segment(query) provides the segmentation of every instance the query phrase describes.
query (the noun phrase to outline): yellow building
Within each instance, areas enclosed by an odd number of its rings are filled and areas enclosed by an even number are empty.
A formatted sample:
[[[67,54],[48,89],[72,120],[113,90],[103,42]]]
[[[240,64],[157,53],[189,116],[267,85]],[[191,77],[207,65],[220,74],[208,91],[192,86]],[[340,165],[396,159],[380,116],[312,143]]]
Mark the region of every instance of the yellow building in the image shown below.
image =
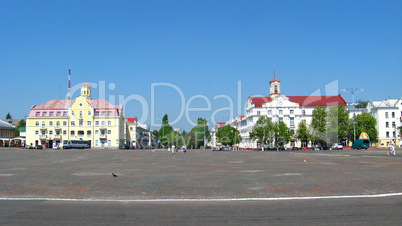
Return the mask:
[[[124,144],[124,122],[123,109],[122,105],[113,105],[105,100],[92,100],[91,95],[91,87],[86,81],[81,87],[81,95],[74,100],[51,100],[41,105],[32,107],[29,114],[26,118],[26,143],[29,145],[42,145],[46,148],[51,148],[55,145],[70,140],[80,140],[89,141],[92,147],[118,148]]]

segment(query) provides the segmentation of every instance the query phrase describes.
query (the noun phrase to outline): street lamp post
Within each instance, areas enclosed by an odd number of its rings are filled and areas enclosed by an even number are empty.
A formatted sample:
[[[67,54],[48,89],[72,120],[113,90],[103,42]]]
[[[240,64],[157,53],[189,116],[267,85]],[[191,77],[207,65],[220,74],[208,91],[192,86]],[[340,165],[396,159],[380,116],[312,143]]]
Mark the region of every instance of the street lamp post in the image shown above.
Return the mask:
[[[347,92],[351,94],[352,94],[352,101],[351,105],[354,106],[356,105],[354,97],[354,94],[365,91],[362,89],[364,88],[356,88],[350,87],[352,88],[348,88],[342,89],[343,92]],[[354,140],[356,140],[356,128],[355,117],[355,113],[353,113],[353,117],[354,131]]]

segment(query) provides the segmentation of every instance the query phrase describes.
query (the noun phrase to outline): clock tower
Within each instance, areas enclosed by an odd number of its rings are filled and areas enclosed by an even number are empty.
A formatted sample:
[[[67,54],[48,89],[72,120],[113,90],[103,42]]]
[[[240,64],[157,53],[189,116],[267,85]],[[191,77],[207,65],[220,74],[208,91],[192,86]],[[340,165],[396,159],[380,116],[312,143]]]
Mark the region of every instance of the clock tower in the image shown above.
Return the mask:
[[[270,97],[273,98],[279,95],[280,93],[280,80],[277,79],[275,75],[275,71],[274,73],[274,77],[270,82]]]

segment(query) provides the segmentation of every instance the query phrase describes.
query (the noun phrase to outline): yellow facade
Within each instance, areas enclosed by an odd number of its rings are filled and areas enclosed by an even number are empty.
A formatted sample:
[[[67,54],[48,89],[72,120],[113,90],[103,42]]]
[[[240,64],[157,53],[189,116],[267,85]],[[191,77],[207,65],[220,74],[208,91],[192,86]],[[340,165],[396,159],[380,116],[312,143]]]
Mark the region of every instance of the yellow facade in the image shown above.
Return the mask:
[[[27,144],[32,145],[42,145],[48,148],[52,147],[56,144],[62,143],[67,140],[81,140],[90,141],[91,147],[118,148],[124,143],[124,120],[122,106],[118,106],[112,105],[104,100],[91,100],[91,88],[88,83],[84,83],[81,87],[81,95],[74,100],[53,100],[39,106],[31,108],[31,112],[26,119]]]

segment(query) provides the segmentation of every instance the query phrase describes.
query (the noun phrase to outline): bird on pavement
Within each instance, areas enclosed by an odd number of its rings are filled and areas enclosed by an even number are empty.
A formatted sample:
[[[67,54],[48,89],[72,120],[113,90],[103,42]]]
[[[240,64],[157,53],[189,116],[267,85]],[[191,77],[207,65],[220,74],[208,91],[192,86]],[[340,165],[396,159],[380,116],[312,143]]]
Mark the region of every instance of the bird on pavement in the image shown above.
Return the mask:
[[[113,173],[112,172],[113,177],[118,177],[118,175],[117,175]]]

